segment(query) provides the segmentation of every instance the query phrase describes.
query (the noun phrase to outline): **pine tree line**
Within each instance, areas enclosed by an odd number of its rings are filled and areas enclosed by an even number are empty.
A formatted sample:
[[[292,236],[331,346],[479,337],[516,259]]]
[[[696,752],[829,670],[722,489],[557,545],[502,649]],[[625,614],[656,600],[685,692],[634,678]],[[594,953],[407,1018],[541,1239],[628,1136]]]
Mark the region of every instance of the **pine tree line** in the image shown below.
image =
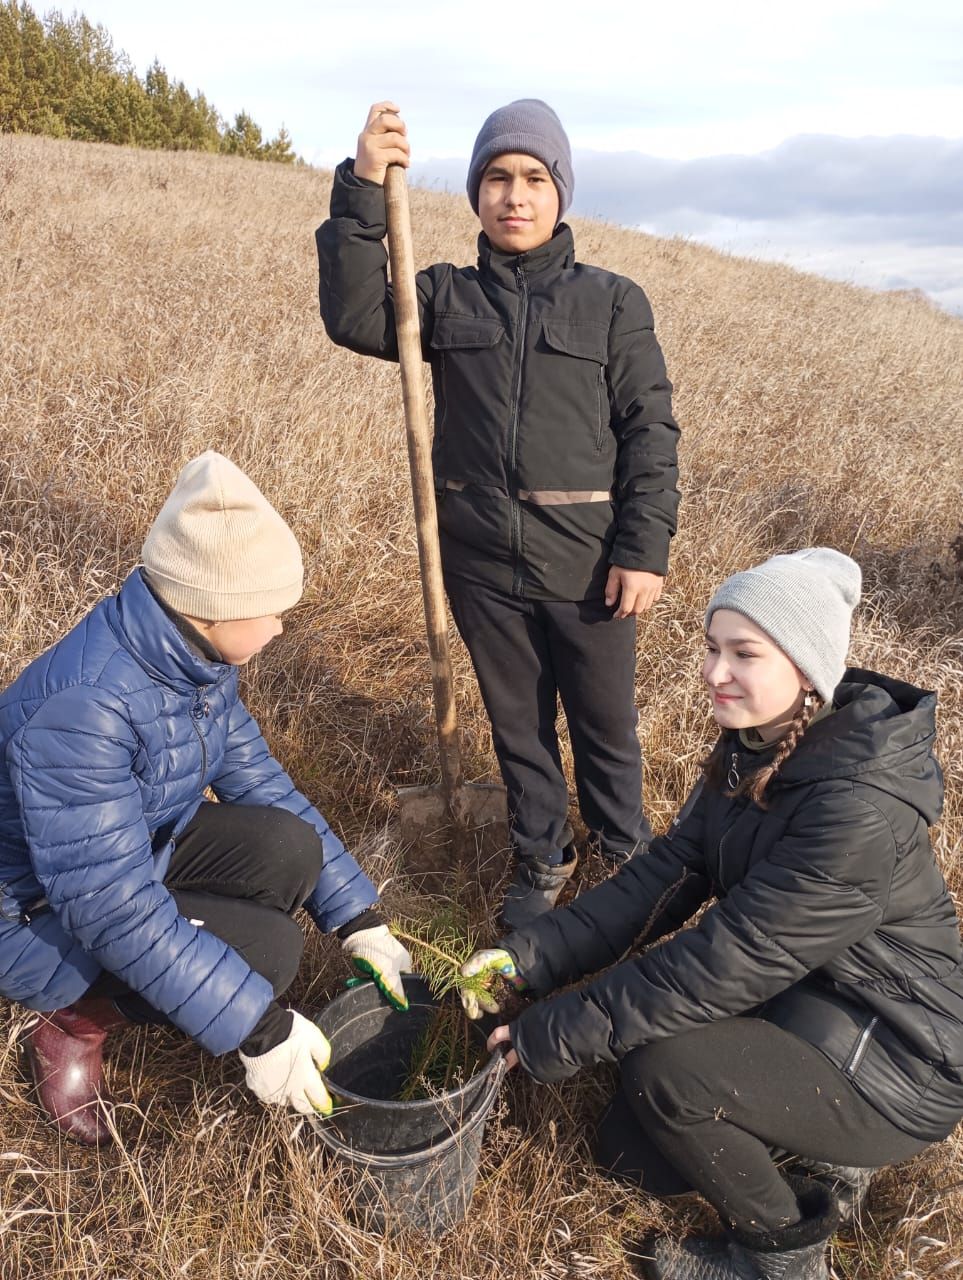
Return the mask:
[[[29,5],[12,0],[0,0],[0,131],[22,132],[159,149],[210,151],[284,163],[296,161],[289,135],[283,126],[275,138],[264,142],[260,127],[243,111],[228,125],[200,92],[192,95],[181,80],[172,80],[156,60],[141,81],[125,52],[115,50],[110,35],[102,25],[92,25],[82,14],[65,17],[55,9],[39,19]]]

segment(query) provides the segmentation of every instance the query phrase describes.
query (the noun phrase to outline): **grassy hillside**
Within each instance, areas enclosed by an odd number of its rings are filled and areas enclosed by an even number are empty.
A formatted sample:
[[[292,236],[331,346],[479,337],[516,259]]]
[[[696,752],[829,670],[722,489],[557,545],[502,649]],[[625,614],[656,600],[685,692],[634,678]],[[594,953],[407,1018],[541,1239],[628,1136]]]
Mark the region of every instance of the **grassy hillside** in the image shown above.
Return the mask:
[[[190,154],[155,153],[0,135],[0,683],[4,684],[124,577],[181,463],[209,446],[228,453],[289,517],[305,549],[310,588],[285,633],[250,669],[247,699],[282,759],[398,905],[406,902],[403,855],[393,834],[393,787],[437,776],[397,371],[330,347],[317,316],[313,230],[326,212],[329,178],[314,172]],[[720,577],[778,550],[828,542],[862,562],[868,591],[857,621],[853,659],[938,690],[947,804],[936,847],[952,890],[963,894],[963,528],[963,323],[914,298],[888,296],[593,223],[575,223],[580,256],[638,279],[651,297],[684,431],[684,507],[666,594],[640,628],[638,694],[651,819],[662,830],[686,793],[713,729],[698,679],[702,609]],[[352,1192],[323,1163],[306,1134],[260,1110],[243,1089],[236,1057],[215,1061],[176,1037],[138,1030],[117,1042],[110,1060],[125,1142],[99,1155],[59,1144],[42,1125],[15,1070],[14,1040],[23,1015],[4,1006],[0,1028],[0,1267],[3,1280],[153,1277],[222,1280],[401,1278],[541,1280],[632,1275],[626,1251],[652,1223],[693,1221],[693,1205],[667,1209],[593,1175],[585,1140],[613,1079],[600,1070],[558,1089],[513,1077],[486,1138],[485,1162],[469,1221],[449,1241],[385,1240],[363,1236],[339,1214]],[[938,1277],[963,1266],[963,1139],[957,1138],[880,1177],[861,1227],[838,1238],[833,1258],[838,1277]],[[416,191],[412,200],[418,261],[471,261],[476,227],[465,200]],[[472,775],[494,776],[492,749],[465,654],[456,646],[457,680]],[[308,1005],[336,992],[345,974],[337,948],[312,935],[298,998]],[[484,922],[486,899],[467,888],[469,907]]]

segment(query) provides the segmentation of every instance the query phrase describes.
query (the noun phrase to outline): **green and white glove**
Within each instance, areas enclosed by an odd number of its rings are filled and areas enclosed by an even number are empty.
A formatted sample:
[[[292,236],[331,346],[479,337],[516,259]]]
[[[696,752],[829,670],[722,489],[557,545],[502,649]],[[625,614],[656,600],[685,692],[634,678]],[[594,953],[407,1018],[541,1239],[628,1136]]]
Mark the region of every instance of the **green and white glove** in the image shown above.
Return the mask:
[[[465,1012],[470,1019],[479,1019],[484,1011],[491,1014],[499,1012],[500,1006],[491,994],[491,987],[498,978],[504,979],[517,991],[525,990],[526,982],[518,973],[512,956],[505,950],[496,948],[477,951],[461,967],[461,975],[468,978],[479,977],[483,979],[488,994],[462,989],[459,993]]]
[[[288,1105],[301,1114],[319,1113],[325,1116],[332,1114],[333,1104],[319,1073],[329,1065],[331,1054],[330,1044],[318,1027],[292,1009],[293,1023],[289,1035],[281,1044],[263,1054],[250,1057],[239,1051],[239,1056],[245,1068],[247,1086],[264,1104],[280,1106]]]
[[[402,981],[402,972],[412,973],[413,965],[411,957],[405,946],[393,936],[386,925],[381,924],[371,928],[357,930],[342,941],[342,949],[350,959],[353,967],[360,975],[373,979],[381,992],[397,1010],[404,1011],[409,1008]]]

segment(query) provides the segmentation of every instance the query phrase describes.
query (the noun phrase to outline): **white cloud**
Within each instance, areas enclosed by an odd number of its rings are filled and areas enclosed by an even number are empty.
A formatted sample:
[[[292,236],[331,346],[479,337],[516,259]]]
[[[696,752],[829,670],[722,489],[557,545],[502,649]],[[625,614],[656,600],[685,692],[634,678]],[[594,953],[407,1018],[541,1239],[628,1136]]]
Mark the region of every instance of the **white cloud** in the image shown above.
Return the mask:
[[[842,228],[835,219],[803,218],[788,221],[740,220],[722,217],[699,220],[697,224],[679,226],[676,233],[736,255],[786,263],[799,269],[849,283],[880,289],[920,289],[944,309],[963,315],[963,244],[912,244],[896,239],[889,239],[877,228],[877,238],[858,239],[851,228]],[[638,228],[656,234],[667,234],[664,226],[647,222]]]
[[[142,71],[156,54],[171,73],[202,90],[227,115],[245,106],[269,130],[285,119],[299,150],[310,157],[342,152],[352,145],[370,100],[393,94],[408,112],[412,138],[421,155],[464,154],[487,111],[515,96],[542,96],[558,108],[576,146],[604,150],[634,149],[676,158],[768,148],[794,133],[947,133],[963,115],[958,49],[963,48],[963,9],[953,0],[809,0],[805,7],[750,0],[722,7],[714,0],[681,0],[657,6],[634,0],[609,0],[586,11],[584,0],[533,0],[498,29],[483,6],[412,0],[400,10],[395,0],[368,0],[363,8],[334,0],[286,0],[267,11],[252,0],[168,0],[161,11],[119,0],[88,0],[82,5],[90,20],[103,22]]]
[[[763,98],[747,103],[744,91],[739,104],[721,108],[716,117],[688,123],[605,122],[573,131],[573,142],[584,149],[610,152],[637,151],[666,158],[687,159],[729,154],[754,154],[771,149],[789,137],[803,133],[831,134],[849,138],[894,134],[923,136],[957,131],[963,118],[963,84],[950,86],[857,90],[851,88],[835,89],[826,101],[779,104],[777,100],[767,109]]]
[[[682,235],[738,254],[785,261],[806,270],[878,288],[920,288],[951,311],[963,308],[963,218],[959,176],[963,171],[963,139],[898,137],[850,139],[828,136],[791,138],[765,154],[710,156],[689,161],[669,160],[637,153],[575,152],[575,212],[644,229],[663,236]],[[464,190],[465,160],[425,162],[414,170],[418,179],[456,191]]]
[[[787,139],[817,133],[852,139],[893,135],[942,138],[959,132],[963,117],[963,5],[948,0],[807,0],[807,4],[775,4],[770,0],[679,0],[657,5],[640,0],[611,0],[586,7],[583,0],[532,0],[498,20],[489,7],[438,0],[369,0],[362,6],[338,0],[283,0],[267,10],[253,0],[167,0],[161,9],[119,0],[78,0],[89,20],[103,23],[142,73],[156,55],[172,75],[201,90],[226,117],[248,109],[269,136],[284,122],[298,151],[314,164],[332,165],[352,151],[369,102],[391,95],[404,107],[415,157],[464,157],[461,161],[421,166],[462,189],[466,158],[478,127],[491,108],[519,96],[542,96],[558,110],[577,150],[644,152],[649,164],[675,162],[676,169],[647,172],[651,190],[690,181],[694,196],[659,212],[660,229],[681,228],[689,218],[694,236],[730,237],[734,246],[774,242],[810,269],[844,270],[854,243],[863,246],[856,270],[879,277],[885,261],[901,264],[891,270],[957,306],[962,275],[953,253],[937,247],[960,243],[946,217],[940,226],[922,201],[906,210],[900,223],[891,207],[893,191],[915,191],[913,182],[891,169],[892,188],[866,183],[866,207],[829,210],[766,182],[766,173],[791,183],[793,167],[772,164]],[[634,224],[645,207],[608,180],[593,186],[581,167],[577,208]],[[818,197],[830,197],[839,185],[827,169],[810,171]],[[723,198],[726,173],[743,183],[744,204],[736,209]],[[734,165],[733,154],[760,157],[759,170]],[[889,220],[873,226],[873,213]]]

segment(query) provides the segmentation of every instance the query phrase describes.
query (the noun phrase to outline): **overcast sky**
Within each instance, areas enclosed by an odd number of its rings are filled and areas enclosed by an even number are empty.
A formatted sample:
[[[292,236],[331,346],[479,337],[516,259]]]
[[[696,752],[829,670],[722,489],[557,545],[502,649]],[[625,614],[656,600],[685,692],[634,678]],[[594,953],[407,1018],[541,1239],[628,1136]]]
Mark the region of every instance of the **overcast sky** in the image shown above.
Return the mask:
[[[284,123],[298,152],[314,164],[331,165],[352,152],[370,101],[393,96],[408,120],[418,177],[460,191],[477,127],[491,109],[518,96],[541,96],[558,110],[576,151],[575,211],[665,234],[681,234],[739,253],[788,261],[802,268],[881,288],[922,288],[943,305],[963,314],[963,5],[957,0],[817,0],[781,5],[769,0],[658,0],[553,0],[501,7],[436,0],[392,1],[277,0],[273,7],[247,0],[169,0],[155,8],[118,0],[78,0],[77,8],[105,26],[142,75],[154,57],[192,89],[201,89],[226,118],[245,108],[270,136]]]

